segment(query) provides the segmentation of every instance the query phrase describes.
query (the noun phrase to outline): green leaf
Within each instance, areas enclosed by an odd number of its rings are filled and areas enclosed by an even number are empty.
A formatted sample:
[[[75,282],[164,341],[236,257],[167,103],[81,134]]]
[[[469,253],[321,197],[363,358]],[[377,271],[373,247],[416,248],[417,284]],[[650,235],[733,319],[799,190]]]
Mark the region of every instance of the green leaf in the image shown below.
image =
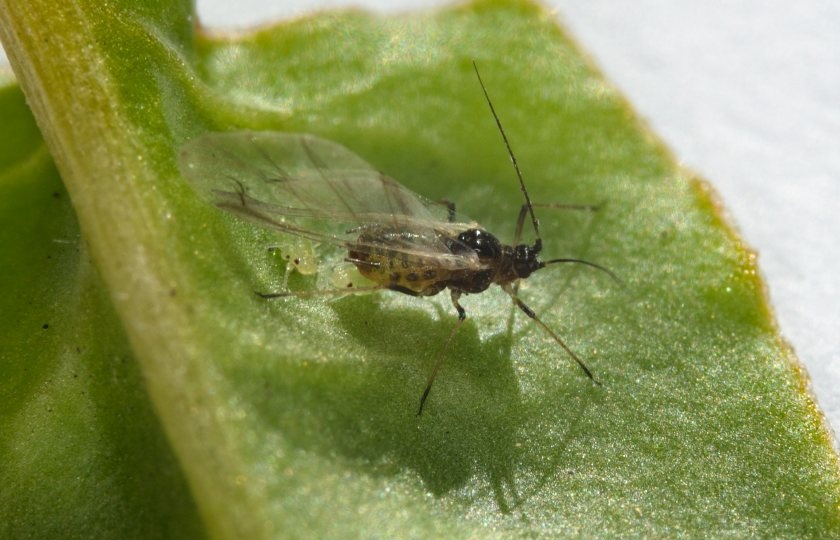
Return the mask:
[[[92,266],[69,199],[17,85],[0,88],[0,110],[5,121],[0,139],[0,267],[2,271],[0,305],[0,450],[0,538],[100,538],[201,537],[203,528],[180,468],[154,414],[142,376],[98,273]]]
[[[144,535],[157,522],[170,537],[199,536],[193,503],[208,534],[223,538],[449,536],[837,536],[840,532],[840,477],[837,456],[794,357],[778,335],[752,256],[725,222],[709,188],[681,168],[544,10],[526,2],[492,0],[422,15],[382,18],[356,12],[328,13],[233,37],[195,35],[187,2],[0,0],[2,38],[73,203],[84,241],[67,232],[75,226],[64,196],[52,200],[56,174],[33,169],[14,181],[20,167],[50,168],[44,155],[14,148],[3,162],[4,267],[14,268],[7,311],[22,314],[2,327],[5,368],[2,414],[4,474],[3,519],[16,534],[37,522],[50,537],[93,522],[103,523],[100,536]],[[448,199],[508,242],[522,201],[510,163],[471,69],[477,61],[536,202],[607,203],[597,214],[538,209],[547,257],[583,257],[618,271],[623,287],[582,266],[541,270],[521,286],[521,296],[591,367],[604,386],[594,387],[563,352],[497,289],[462,299],[469,316],[447,355],[422,417],[413,414],[429,371],[455,320],[448,298],[419,299],[393,293],[337,299],[261,300],[252,293],[282,286],[283,259],[265,248],[288,241],[210,208],[178,175],[176,161],[181,144],[206,131],[243,128],[312,133],[341,143],[415,191],[434,199]],[[317,287],[336,260],[324,252],[318,276],[291,276],[291,287]],[[64,495],[58,508],[47,507],[47,488],[66,494],[75,487],[89,496],[86,503]],[[32,233],[27,220],[38,211],[47,224]],[[153,420],[150,399],[178,465]],[[63,447],[75,424],[81,442]],[[78,488],[78,477],[90,478],[96,489]],[[30,124],[29,146],[42,149]],[[96,392],[96,409],[79,391]],[[2,137],[11,139],[17,128],[6,123]],[[102,278],[89,267],[86,245]]]

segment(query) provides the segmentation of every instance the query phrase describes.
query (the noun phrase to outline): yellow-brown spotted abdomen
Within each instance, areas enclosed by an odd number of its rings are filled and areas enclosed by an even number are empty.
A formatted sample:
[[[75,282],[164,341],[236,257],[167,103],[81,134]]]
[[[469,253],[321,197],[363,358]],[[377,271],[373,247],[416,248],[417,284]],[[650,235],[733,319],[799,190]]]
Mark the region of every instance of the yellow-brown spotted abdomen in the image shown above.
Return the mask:
[[[412,257],[405,254],[386,249],[378,249],[370,252],[360,252],[350,251],[348,259],[356,265],[362,275],[369,279],[390,289],[418,296],[429,296],[434,295],[443,290],[451,277],[452,272],[435,267],[433,260],[427,260],[422,257]]]

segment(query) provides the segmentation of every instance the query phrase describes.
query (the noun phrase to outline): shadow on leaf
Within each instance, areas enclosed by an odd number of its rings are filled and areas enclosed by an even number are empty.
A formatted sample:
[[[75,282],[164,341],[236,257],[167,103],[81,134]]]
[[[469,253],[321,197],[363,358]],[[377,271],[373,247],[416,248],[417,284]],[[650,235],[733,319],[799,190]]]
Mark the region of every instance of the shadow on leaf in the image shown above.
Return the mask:
[[[456,319],[443,311],[437,320],[419,311],[381,309],[376,294],[342,299],[330,304],[347,336],[365,349],[365,360],[336,358],[269,365],[270,372],[258,377],[243,365],[232,368],[242,384],[265,381],[250,393],[251,404],[266,425],[276,427],[293,447],[347,460],[370,475],[393,476],[409,471],[418,475],[427,490],[439,497],[473,483],[494,499],[504,514],[520,506],[563,467],[562,456],[569,437],[573,437],[588,401],[586,386],[575,380],[563,384],[581,390],[571,394],[558,388],[543,388],[540,394],[523,397],[511,359],[511,331],[481,341],[474,320],[468,319],[451,346],[422,416],[416,416],[418,401],[436,353]]]

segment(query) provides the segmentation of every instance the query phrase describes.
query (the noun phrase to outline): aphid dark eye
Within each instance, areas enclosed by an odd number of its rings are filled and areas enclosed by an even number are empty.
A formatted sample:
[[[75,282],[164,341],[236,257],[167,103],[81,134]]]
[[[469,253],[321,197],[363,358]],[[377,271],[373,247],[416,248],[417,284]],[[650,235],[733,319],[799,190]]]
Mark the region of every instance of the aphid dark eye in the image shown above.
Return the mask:
[[[486,231],[478,229],[470,229],[458,235],[458,239],[460,243],[467,246],[476,252],[481,259],[497,259],[501,256],[502,250],[500,242],[491,234]]]

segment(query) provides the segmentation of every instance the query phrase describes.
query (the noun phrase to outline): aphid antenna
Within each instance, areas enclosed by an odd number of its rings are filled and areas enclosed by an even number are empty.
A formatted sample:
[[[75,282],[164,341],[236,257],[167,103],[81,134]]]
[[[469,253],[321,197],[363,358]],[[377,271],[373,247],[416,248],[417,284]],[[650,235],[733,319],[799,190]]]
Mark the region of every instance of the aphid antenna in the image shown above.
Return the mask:
[[[620,285],[624,285],[624,282],[612,271],[606,267],[590,261],[572,258],[559,258],[541,262],[539,268],[543,268],[549,264],[566,263],[575,263],[585,265],[594,268],[603,272],[610,276],[614,281]]]
[[[542,248],[542,242],[539,227],[539,223],[535,215],[532,202],[525,185],[523,177],[499,117],[496,112],[485,86],[482,80],[475,59],[472,63],[479,83],[505,145],[520,184],[521,190],[524,196],[534,229],[536,238],[533,249],[537,254]]]

